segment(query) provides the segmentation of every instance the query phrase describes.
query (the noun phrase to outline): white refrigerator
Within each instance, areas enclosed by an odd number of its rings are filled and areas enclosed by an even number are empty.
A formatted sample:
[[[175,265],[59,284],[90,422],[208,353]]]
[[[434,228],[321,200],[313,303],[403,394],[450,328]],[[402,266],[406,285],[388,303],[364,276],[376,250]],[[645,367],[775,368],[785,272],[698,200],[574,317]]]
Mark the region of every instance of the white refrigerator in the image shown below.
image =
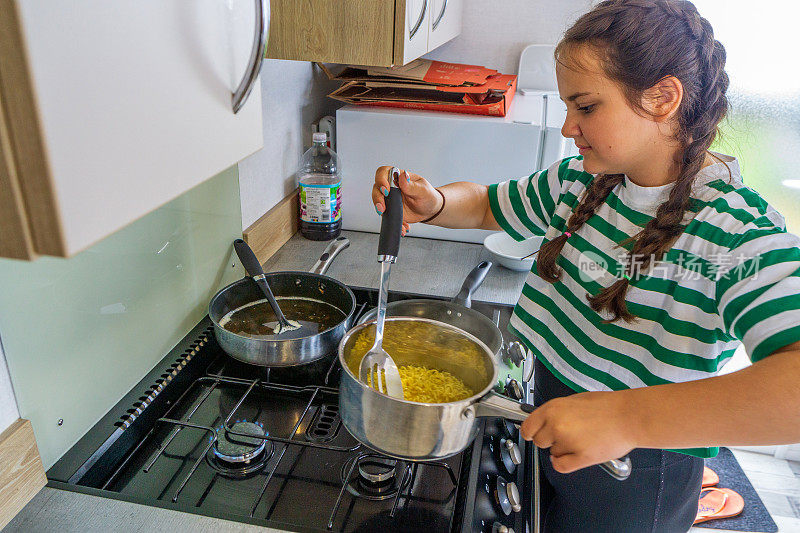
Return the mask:
[[[342,229],[379,232],[380,222],[371,200],[370,193],[376,169],[383,165],[398,166],[425,177],[435,186],[457,181],[471,181],[483,184],[496,183],[507,179],[527,176],[561,158],[578,153],[574,143],[561,137],[560,131],[567,108],[555,92],[519,90],[505,118],[439,112],[350,105],[338,109],[336,113],[336,147],[342,170]],[[417,223],[412,229],[411,236],[481,243],[489,232],[482,230],[452,230]]]

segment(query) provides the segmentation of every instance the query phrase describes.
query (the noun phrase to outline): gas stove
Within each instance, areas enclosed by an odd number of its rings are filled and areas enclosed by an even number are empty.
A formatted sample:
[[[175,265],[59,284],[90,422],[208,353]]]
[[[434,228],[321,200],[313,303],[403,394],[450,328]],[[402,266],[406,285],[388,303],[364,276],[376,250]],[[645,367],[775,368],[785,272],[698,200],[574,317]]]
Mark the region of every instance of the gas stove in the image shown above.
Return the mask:
[[[514,424],[498,419],[484,419],[472,445],[460,454],[440,461],[408,462],[381,455],[360,444],[344,428],[338,413],[338,386],[341,368],[335,354],[301,367],[265,369],[238,362],[224,353],[216,342],[210,320],[206,317],[136,386],[48,471],[49,486],[144,504],[298,532],[421,531],[506,533],[535,531],[536,497],[534,449],[523,440]],[[529,395],[528,384],[514,364],[502,363],[498,389],[518,399]],[[514,307],[473,301],[473,307],[493,319],[509,342],[512,336],[504,329]],[[354,319],[376,304],[377,290],[353,288],[358,304]],[[389,301],[427,296],[390,292]]]

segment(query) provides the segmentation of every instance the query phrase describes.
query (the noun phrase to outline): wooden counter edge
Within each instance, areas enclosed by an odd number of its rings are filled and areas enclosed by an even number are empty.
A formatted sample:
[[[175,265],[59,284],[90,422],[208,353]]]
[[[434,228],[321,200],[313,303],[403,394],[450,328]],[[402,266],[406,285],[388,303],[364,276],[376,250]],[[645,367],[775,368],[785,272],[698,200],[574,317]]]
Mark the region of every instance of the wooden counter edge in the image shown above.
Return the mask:
[[[263,264],[299,230],[299,201],[298,190],[296,189],[263,215],[243,232],[243,238],[253,250],[259,261]]]
[[[30,421],[19,418],[0,434],[0,529],[7,525],[45,485],[47,481],[43,465],[38,450]]]

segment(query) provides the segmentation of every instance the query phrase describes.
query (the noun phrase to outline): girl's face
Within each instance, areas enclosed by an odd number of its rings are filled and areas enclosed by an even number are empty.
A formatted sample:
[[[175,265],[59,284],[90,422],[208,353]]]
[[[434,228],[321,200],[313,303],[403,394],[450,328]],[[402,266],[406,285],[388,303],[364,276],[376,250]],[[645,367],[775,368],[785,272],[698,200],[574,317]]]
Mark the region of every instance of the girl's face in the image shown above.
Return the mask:
[[[556,63],[556,73],[560,98],[567,104],[567,115],[561,131],[563,136],[573,139],[584,158],[584,169],[591,174],[611,174],[616,173],[635,174],[649,168],[648,161],[653,155],[653,149],[664,141],[663,132],[652,118],[638,112],[632,108],[618,84],[604,74],[599,57],[589,46],[574,46],[568,51],[568,57]]]

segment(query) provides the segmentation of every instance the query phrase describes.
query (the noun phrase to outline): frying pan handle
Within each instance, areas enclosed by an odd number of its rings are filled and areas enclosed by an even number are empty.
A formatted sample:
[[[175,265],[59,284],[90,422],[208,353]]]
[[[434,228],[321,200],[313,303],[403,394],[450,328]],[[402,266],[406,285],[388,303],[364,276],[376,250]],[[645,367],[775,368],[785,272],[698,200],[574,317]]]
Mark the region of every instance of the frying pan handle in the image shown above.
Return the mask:
[[[324,275],[327,271],[334,258],[343,250],[350,246],[349,238],[341,236],[330,242],[320,257],[309,272],[312,273]]]
[[[463,306],[469,308],[471,307],[471,298],[473,293],[479,288],[492,266],[492,262],[486,261],[482,261],[470,272],[464,281],[458,294],[453,298],[452,302]]]
[[[247,243],[241,239],[236,239],[234,242],[234,248],[248,275],[254,277],[264,273],[261,265],[254,253]]]
[[[518,402],[493,392],[491,392],[466,409],[462,415],[468,418],[477,417],[500,417],[517,422],[523,422],[535,409],[534,405]],[[619,459],[609,461],[598,465],[605,471],[614,478],[621,481],[627,479],[630,475],[633,467],[630,459],[627,455]]]

